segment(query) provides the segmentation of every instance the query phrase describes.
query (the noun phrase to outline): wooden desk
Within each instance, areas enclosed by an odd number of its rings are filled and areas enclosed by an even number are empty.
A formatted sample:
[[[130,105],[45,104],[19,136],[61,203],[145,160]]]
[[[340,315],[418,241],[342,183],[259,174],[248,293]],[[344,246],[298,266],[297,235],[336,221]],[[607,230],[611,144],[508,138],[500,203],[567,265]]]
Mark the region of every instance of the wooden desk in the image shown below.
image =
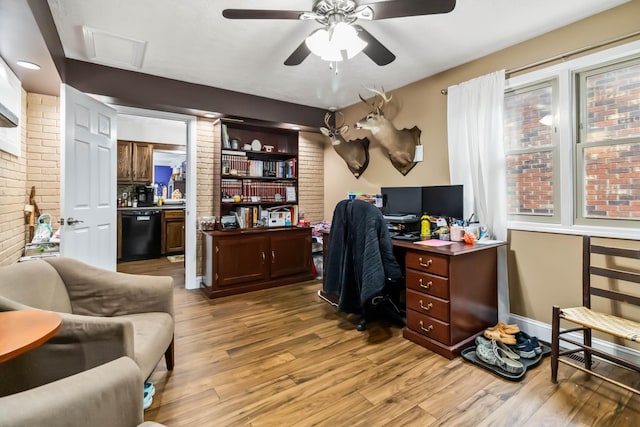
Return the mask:
[[[0,312],[0,362],[6,361],[15,357],[40,345],[48,340],[56,334],[61,325],[61,317],[57,314],[49,311],[31,310],[14,311]]]
[[[461,350],[473,344],[475,339],[484,329],[497,323],[497,248],[506,243],[500,243],[485,245],[477,244],[471,245],[455,242],[450,245],[434,247],[404,242],[394,241],[394,246],[405,248],[407,324],[403,331],[404,337],[449,359],[456,357]]]
[[[473,345],[475,339],[484,329],[497,323],[497,248],[506,244],[502,242],[485,245],[478,244],[468,245],[463,242],[454,242],[446,246],[427,246],[399,240],[392,240],[398,262],[405,267],[406,287],[407,323],[402,336],[449,359],[456,357],[463,348]],[[325,257],[328,246],[329,233],[323,234],[323,246]],[[330,301],[335,302],[331,296],[321,293]]]

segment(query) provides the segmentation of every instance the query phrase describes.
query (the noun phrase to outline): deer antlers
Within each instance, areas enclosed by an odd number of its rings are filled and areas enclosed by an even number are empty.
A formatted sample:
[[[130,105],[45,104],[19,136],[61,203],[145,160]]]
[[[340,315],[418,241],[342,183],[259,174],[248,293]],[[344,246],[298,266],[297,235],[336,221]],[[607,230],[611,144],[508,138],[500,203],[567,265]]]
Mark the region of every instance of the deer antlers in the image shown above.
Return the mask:
[[[370,107],[372,107],[375,112],[379,113],[382,111],[382,107],[387,103],[391,101],[392,96],[387,96],[383,88],[379,90],[372,88],[365,87],[365,89],[375,94],[375,99],[380,98],[379,106],[372,102],[372,103],[367,102],[359,93],[358,95],[360,100]]]
[[[335,113],[334,126],[331,126],[330,121],[331,115],[330,111],[325,114],[324,122],[327,128],[321,128],[321,132],[327,136],[331,133],[335,134],[335,136],[340,135],[344,135],[348,131],[349,127],[344,125],[345,120],[344,118],[344,114],[340,112]],[[341,122],[342,123],[338,124],[337,117],[339,114],[341,117]],[[326,134],[325,132],[323,129],[326,129]]]

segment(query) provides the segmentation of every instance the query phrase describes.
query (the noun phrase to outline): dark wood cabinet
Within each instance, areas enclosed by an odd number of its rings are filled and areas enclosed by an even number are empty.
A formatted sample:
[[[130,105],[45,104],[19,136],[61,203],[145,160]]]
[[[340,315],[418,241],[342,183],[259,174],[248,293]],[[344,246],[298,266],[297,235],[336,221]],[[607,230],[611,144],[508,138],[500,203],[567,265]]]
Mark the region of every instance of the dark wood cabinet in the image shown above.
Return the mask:
[[[311,233],[296,233],[294,229],[294,233],[272,233],[269,240],[271,257],[270,276],[276,278],[309,272],[312,260],[311,247]]]
[[[162,210],[162,227],[161,250],[162,254],[168,254],[183,253],[185,249],[185,212],[182,208],[175,210]]]
[[[220,289],[240,284],[258,281],[265,281],[269,279],[269,237],[263,234],[239,235],[216,239],[213,256],[215,271],[216,284]]]
[[[311,228],[269,228],[226,231],[210,231],[202,232],[204,247],[203,253],[204,279],[201,287],[209,297],[213,298],[304,281],[313,279],[311,247]]]
[[[119,140],[117,146],[117,178],[118,182],[151,183],[153,172],[153,145],[148,143],[125,141]]]
[[[433,247],[394,242],[394,245],[405,247],[407,324],[403,332],[404,337],[450,359],[458,355],[463,348],[473,345],[474,338],[488,327],[497,324],[497,247],[502,244],[484,245],[468,245],[457,243],[444,247]]]

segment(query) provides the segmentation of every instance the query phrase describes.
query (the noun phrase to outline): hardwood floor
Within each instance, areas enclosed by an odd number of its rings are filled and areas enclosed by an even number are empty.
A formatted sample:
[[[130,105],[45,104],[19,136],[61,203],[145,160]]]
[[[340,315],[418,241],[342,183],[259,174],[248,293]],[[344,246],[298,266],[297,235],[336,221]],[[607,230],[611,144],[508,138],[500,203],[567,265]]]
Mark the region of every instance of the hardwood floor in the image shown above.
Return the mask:
[[[561,364],[558,385],[550,383],[549,359],[545,358],[539,366],[529,371],[521,382],[506,381],[458,358],[450,361],[402,338],[400,328],[378,323],[365,332],[355,331],[358,318],[342,314],[317,296],[321,283],[314,281],[212,300],[205,297],[200,290],[184,290],[184,271],[181,263],[170,263],[164,258],[158,260],[120,264],[118,271],[174,276],[175,281],[176,353],[174,370],[169,373],[161,360],[151,378],[157,390],[151,408],[145,412],[145,418],[172,426],[440,426],[640,426],[640,397]],[[637,374],[599,362],[601,368],[635,383],[640,383]]]

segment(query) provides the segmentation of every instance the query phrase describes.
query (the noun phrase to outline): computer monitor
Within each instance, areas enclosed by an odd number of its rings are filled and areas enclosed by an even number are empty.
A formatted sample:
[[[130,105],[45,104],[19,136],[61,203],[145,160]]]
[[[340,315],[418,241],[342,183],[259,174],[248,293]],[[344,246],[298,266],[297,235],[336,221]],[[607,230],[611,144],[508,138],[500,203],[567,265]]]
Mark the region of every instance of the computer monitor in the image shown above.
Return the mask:
[[[381,187],[381,193],[383,197],[383,205],[382,212],[386,215],[403,215],[412,214],[420,216],[422,212],[422,187]]]
[[[432,186],[422,187],[422,193],[421,197],[422,203],[422,212],[432,216],[445,217],[449,217],[457,219],[464,219],[463,204],[463,185],[444,185],[442,186]]]

